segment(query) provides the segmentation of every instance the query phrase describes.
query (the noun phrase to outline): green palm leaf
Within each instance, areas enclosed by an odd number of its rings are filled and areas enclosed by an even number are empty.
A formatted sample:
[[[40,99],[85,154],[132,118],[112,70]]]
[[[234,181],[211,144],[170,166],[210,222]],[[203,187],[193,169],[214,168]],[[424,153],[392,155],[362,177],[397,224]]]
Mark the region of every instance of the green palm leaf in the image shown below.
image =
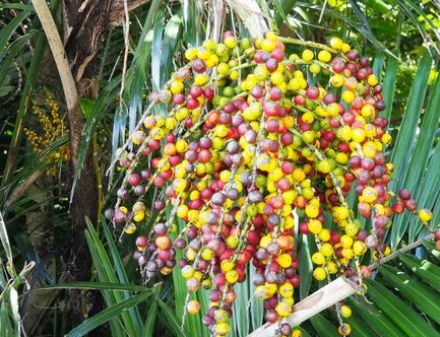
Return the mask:
[[[440,302],[440,295],[431,288],[425,285],[412,276],[412,277],[403,272],[389,266],[383,265],[379,271],[390,285],[399,289],[402,295],[410,301],[432,319],[438,323],[440,322],[440,306],[438,305]]]
[[[105,309],[99,313],[88,319],[84,321],[78,326],[71,330],[65,337],[80,337],[84,336],[89,332],[113,318],[119,315],[123,312],[131,308],[144,301],[151,295],[149,291],[145,291],[139,294]]]

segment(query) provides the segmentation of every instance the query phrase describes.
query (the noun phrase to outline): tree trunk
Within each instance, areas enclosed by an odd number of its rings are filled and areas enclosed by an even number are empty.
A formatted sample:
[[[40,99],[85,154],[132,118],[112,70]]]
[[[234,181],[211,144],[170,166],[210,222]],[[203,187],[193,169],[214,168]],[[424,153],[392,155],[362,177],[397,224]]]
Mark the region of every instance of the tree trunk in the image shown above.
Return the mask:
[[[83,129],[85,124],[84,116],[80,110],[79,102],[81,98],[96,98],[99,89],[96,85],[97,66],[95,57],[99,50],[103,35],[109,25],[116,25],[120,23],[125,13],[123,0],[63,0],[64,46],[72,74],[75,81],[78,93],[78,103],[68,110],[69,130],[72,173],[76,170]],[[69,262],[69,271],[75,280],[87,280],[90,275],[91,260],[84,237],[85,217],[89,217],[93,223],[96,223],[97,217],[98,198],[95,171],[93,165],[92,152],[89,148],[83,165],[80,178],[77,182],[71,205],[72,241],[72,252]],[[147,0],[127,0],[127,9],[131,10],[147,2]]]
[[[64,35],[65,48],[70,67],[78,89],[78,99],[91,96],[89,91],[96,92],[96,88],[91,89],[90,84],[96,83],[92,80],[95,75],[95,57],[99,48],[103,34],[107,26],[107,20],[111,5],[111,0],[84,1],[74,0],[65,0],[63,9],[64,21]],[[98,201],[95,171],[93,167],[92,152],[89,148],[81,171],[81,175],[77,182],[70,208],[72,229],[72,248],[69,260],[69,271],[74,280],[86,280],[90,278],[91,258],[84,238],[85,217],[89,217],[94,224],[97,218],[97,207]],[[78,104],[68,111],[71,163],[72,173],[76,168],[85,120]],[[86,2],[85,8],[80,7]]]
[[[71,71],[76,84],[78,95],[78,104],[68,111],[71,163],[72,173],[76,168],[85,120],[79,105],[81,98],[89,98],[96,99],[99,91],[96,78],[98,71],[96,59],[104,34],[109,25],[118,25],[125,14],[124,1],[120,0],[63,0],[64,45]],[[80,177],[77,181],[70,208],[71,214],[72,242],[68,270],[73,279],[78,281],[90,279],[91,265],[91,258],[84,235],[86,217],[90,218],[93,224],[97,222],[98,197],[96,176],[92,158],[92,149],[89,148],[84,161]],[[81,304],[82,297],[72,294],[73,306],[74,311],[73,324],[77,324],[82,320],[80,308],[85,306]],[[98,311],[102,304],[100,298],[88,298],[90,312],[82,314],[88,314]],[[135,8],[146,2],[146,0],[127,0],[128,11]]]
[[[31,0],[39,17],[49,42],[60,77],[67,104],[67,116],[69,124],[70,165],[73,174],[77,168],[83,129],[86,121],[80,109],[80,100],[85,97],[96,99],[99,89],[96,85],[95,77],[97,73],[96,56],[99,50],[103,35],[109,25],[117,25],[128,11],[141,5],[148,0],[63,0],[64,47],[60,39],[55,23],[44,0]],[[92,151],[89,147],[82,167],[80,177],[77,181],[70,208],[71,218],[71,243],[67,270],[72,281],[90,280],[91,270],[91,258],[84,235],[86,216],[95,224],[97,220],[98,196],[95,172],[92,157]],[[96,311],[96,299],[81,303],[83,297],[78,293],[71,293],[73,299],[70,304],[73,310],[70,323],[76,325],[88,312],[83,311]]]

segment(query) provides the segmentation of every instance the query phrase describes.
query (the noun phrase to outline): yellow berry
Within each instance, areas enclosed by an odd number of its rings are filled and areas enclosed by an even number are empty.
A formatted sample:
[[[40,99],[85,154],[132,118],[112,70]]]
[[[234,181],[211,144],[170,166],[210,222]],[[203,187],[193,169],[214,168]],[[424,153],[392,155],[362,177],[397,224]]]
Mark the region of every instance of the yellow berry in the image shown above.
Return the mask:
[[[305,112],[301,117],[302,121],[308,124],[312,124],[314,120],[314,117],[312,112]]]
[[[187,185],[187,184],[186,180],[182,179],[175,179],[172,184],[173,188],[177,193],[181,193],[182,192],[186,189]]]
[[[308,226],[309,231],[313,234],[319,234],[321,232],[322,228],[322,223],[318,220],[313,219],[315,220],[310,220]]]
[[[197,57],[203,60],[207,60],[210,56],[211,55],[210,51],[207,48],[201,47],[197,49]]]
[[[370,74],[367,79],[367,83],[371,86],[376,86],[378,84],[378,80],[375,74]]]
[[[229,49],[232,49],[236,47],[238,42],[237,38],[233,36],[228,36],[230,37],[226,37],[223,42]]]
[[[426,209],[420,209],[418,213],[419,219],[424,223],[426,223],[430,221],[432,217],[432,212],[430,210]]]
[[[240,75],[239,71],[235,70],[234,70],[230,72],[229,77],[230,79],[234,81],[238,79]]]
[[[168,117],[165,122],[165,127],[169,130],[174,130],[174,129],[177,125],[177,120],[175,118],[169,117]]]
[[[355,255],[359,256],[363,255],[367,251],[367,247],[365,243],[361,241],[355,241],[353,245],[353,251]]]
[[[217,45],[215,41],[211,39],[208,39],[203,42],[203,47],[204,47],[209,50],[215,50],[215,49]]]
[[[179,121],[181,121],[185,119],[189,116],[189,110],[186,108],[181,108],[176,111],[176,119]]]
[[[229,69],[229,65],[227,63],[221,62],[223,63],[218,64],[217,68],[217,72],[222,75],[224,75],[228,73],[230,68]]]
[[[322,267],[318,267],[313,271],[313,275],[318,281],[322,281],[326,279],[327,275],[327,274],[324,268]]]
[[[286,298],[290,298],[292,297],[294,292],[294,288],[292,284],[287,282],[283,284],[279,287],[279,293],[282,297]]]
[[[364,129],[359,128],[355,128],[353,131],[352,136],[352,140],[356,142],[360,143],[364,141],[366,137],[366,133]]]
[[[143,220],[145,216],[145,212],[143,211],[137,211],[139,212],[135,212],[135,214],[133,218],[133,219],[135,222],[139,222]]]
[[[347,336],[351,334],[351,326],[347,323],[342,323],[342,324],[338,329],[338,333],[343,336]]]
[[[207,83],[208,79],[208,76],[205,74],[197,74],[194,78],[194,83],[195,85],[202,86]]]
[[[325,262],[325,258],[323,254],[319,252],[317,252],[312,255],[312,262],[318,265],[323,265]]]
[[[348,157],[346,153],[340,152],[336,154],[335,159],[337,163],[343,164],[347,164],[348,162]]]
[[[352,313],[351,309],[350,307],[346,305],[342,305],[340,308],[340,312],[342,317],[345,318],[347,318],[351,317]]]
[[[342,256],[349,261],[350,260],[353,258],[354,254],[353,250],[348,248],[343,248],[342,251]]]
[[[318,53],[318,57],[319,61],[327,63],[331,61],[331,53],[326,50],[322,50]]]
[[[228,247],[232,248],[236,248],[238,246],[239,242],[238,238],[235,236],[230,236],[226,239],[226,243]]]
[[[137,228],[135,224],[131,222],[131,223],[125,226],[124,228],[124,232],[129,235],[133,234],[134,233],[135,233]]]
[[[339,74],[336,74],[332,76],[330,80],[332,86],[335,87],[339,88],[340,87],[344,84],[344,79],[343,75]]]
[[[362,201],[364,201],[368,203],[372,203],[373,202],[377,199],[378,195],[378,194],[377,190],[374,187],[366,186],[363,191],[360,200],[362,197]]]
[[[309,50],[310,49],[305,49],[302,53],[302,59],[307,62],[312,61],[314,57],[314,55],[313,51]]]
[[[185,265],[181,270],[182,276],[187,279],[191,278],[194,274],[195,272],[194,268],[190,265]]]
[[[318,161],[317,167],[318,171],[322,172],[320,173],[328,174],[331,170],[332,168],[329,160],[328,160],[325,159],[319,162]]]
[[[278,264],[283,268],[289,268],[292,264],[292,259],[290,255],[288,254],[281,254],[278,258]]]
[[[141,130],[136,130],[131,137],[132,142],[136,145],[141,145],[143,141],[146,137],[145,133]]]
[[[215,66],[219,63],[219,59],[217,55],[213,54],[208,57],[208,58],[205,62],[206,66],[210,68],[214,67]]]
[[[212,250],[208,248],[204,248],[206,249],[203,249],[201,256],[203,260],[208,261],[212,260],[213,256],[214,255]]]
[[[340,239],[340,242],[343,248],[351,248],[353,244],[353,240],[350,236],[346,235],[342,235]]]
[[[332,48],[337,50],[341,50],[343,46],[343,42],[340,38],[334,37],[330,39],[330,45]]]
[[[230,260],[223,260],[221,263],[221,267],[222,271],[226,272],[231,271],[234,267],[234,263]]]
[[[228,321],[229,317],[229,316],[226,310],[222,309],[219,309],[215,311],[215,318],[217,322],[223,323]]]
[[[389,144],[392,140],[392,136],[390,134],[386,133],[382,135],[381,139],[382,143],[387,144]]]
[[[284,78],[282,73],[278,71],[276,71],[272,73],[270,78],[272,83],[275,85],[282,85],[280,84],[284,83]]]
[[[365,117],[366,118],[368,118],[374,115],[375,113],[375,107],[373,105],[369,104],[365,104],[362,108],[361,111],[361,115]]]
[[[278,303],[275,309],[279,316],[282,317],[286,317],[290,315],[292,308],[292,306],[287,303],[283,301],[282,301]]]
[[[304,180],[306,176],[304,171],[300,168],[295,168],[292,174],[292,175],[295,180],[300,182]]]
[[[354,223],[350,222],[346,224],[344,229],[345,229],[346,234],[352,237],[353,237],[358,233],[359,229],[359,227]]]
[[[351,48],[349,44],[345,43],[343,43],[341,50],[343,53],[346,53],[351,50]]]
[[[275,41],[271,39],[264,39],[261,44],[261,49],[267,52],[269,52],[273,51],[276,47],[276,41]]]
[[[230,325],[229,327],[228,323],[220,323],[216,325],[215,329],[215,333],[221,336],[225,336],[229,333],[230,329]]]
[[[176,148],[177,152],[182,153],[187,151],[189,146],[185,139],[178,139],[176,143]]]
[[[302,331],[298,329],[296,329],[292,331],[291,337],[302,337]]]
[[[354,92],[350,90],[345,90],[342,95],[342,99],[347,103],[349,104],[354,100],[356,96]]]
[[[197,49],[195,48],[188,48],[190,49],[186,50],[185,54],[185,58],[191,61],[192,60],[194,60],[197,56]]]
[[[170,89],[173,94],[177,94],[182,92],[184,88],[184,86],[183,81],[175,79],[177,80],[173,80],[171,84]]]
[[[309,70],[312,74],[316,74],[320,72],[321,71],[321,67],[318,64],[314,63],[309,66]]]
[[[319,234],[319,238],[322,242],[326,242],[330,240],[331,234],[330,236],[330,231],[327,229],[323,229]]]
[[[347,142],[351,140],[353,134],[352,129],[348,126],[347,125],[338,129],[336,133],[338,138],[339,138],[344,141]]]
[[[334,250],[331,244],[327,243],[323,243],[320,249],[320,252],[323,256],[328,257],[332,256],[334,251]]]
[[[238,280],[238,272],[234,270],[229,270],[231,271],[226,272],[225,279],[226,277],[227,282],[231,284],[235,284]]]
[[[330,261],[326,263],[326,269],[329,274],[336,274],[338,270],[336,263],[335,263],[331,261]]]

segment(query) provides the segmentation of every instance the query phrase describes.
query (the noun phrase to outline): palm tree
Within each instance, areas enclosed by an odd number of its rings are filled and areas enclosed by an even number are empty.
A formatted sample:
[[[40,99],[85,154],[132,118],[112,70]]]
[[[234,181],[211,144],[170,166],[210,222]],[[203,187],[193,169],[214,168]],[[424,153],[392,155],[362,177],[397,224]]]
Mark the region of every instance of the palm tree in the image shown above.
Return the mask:
[[[440,151],[438,141],[440,80],[436,79],[438,69],[439,29],[438,4],[430,2],[422,4],[409,0],[390,2],[377,0],[359,1],[246,1],[238,0],[180,1],[63,1],[52,0],[48,8],[44,1],[8,1],[0,5],[0,95],[4,99],[0,113],[5,121],[1,136],[3,170],[0,199],[0,237],[4,251],[2,255],[0,327],[1,336],[25,334],[31,336],[43,334],[81,336],[98,327],[99,334],[116,336],[155,336],[164,330],[170,336],[206,336],[207,332],[201,322],[201,315],[184,315],[187,298],[186,285],[179,272],[153,286],[144,287],[131,257],[132,238],[124,238],[123,245],[102,220],[102,210],[113,203],[121,172],[112,170],[109,176],[104,173],[116,157],[116,151],[128,138],[148,104],[148,93],[163,87],[177,67],[183,63],[183,50],[201,44],[207,37],[218,39],[223,31],[234,30],[237,35],[256,37],[269,30],[278,31],[281,36],[324,43],[335,35],[350,40],[352,45],[366,55],[373,55],[373,69],[382,82],[386,107],[382,116],[390,121],[389,132],[396,138],[385,153],[395,165],[391,191],[407,187],[418,201],[433,212],[431,223],[436,229],[440,221],[439,183]],[[354,310],[349,320],[354,336],[437,336],[440,323],[438,253],[429,241],[429,231],[413,213],[393,219],[386,241],[396,251],[395,258],[379,266],[373,280],[365,281],[369,291],[363,296],[353,296],[344,301]],[[255,288],[249,278],[237,287],[237,300],[234,305],[233,336],[267,336],[257,328],[263,325],[264,307],[253,295]],[[312,279],[311,256],[316,248],[303,234],[296,239],[301,282],[297,296],[298,302],[319,291],[321,285]],[[35,132],[39,138],[51,137],[41,132],[43,122],[34,111],[39,106],[51,112],[44,89],[53,96],[65,124],[39,150],[25,134],[24,127]],[[303,336],[337,336],[338,317],[334,305],[302,324]],[[63,309],[35,309],[35,300]],[[47,292],[27,291],[27,281],[31,290],[49,285],[57,291]],[[207,305],[207,292],[196,294],[203,307]],[[67,158],[54,160],[67,150]],[[247,274],[256,272],[250,267]]]

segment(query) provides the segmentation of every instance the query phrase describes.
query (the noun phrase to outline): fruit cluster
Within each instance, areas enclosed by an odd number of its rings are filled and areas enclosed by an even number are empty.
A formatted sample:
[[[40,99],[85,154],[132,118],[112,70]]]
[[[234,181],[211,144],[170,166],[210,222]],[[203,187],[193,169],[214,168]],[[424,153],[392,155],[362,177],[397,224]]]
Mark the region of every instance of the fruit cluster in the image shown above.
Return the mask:
[[[40,155],[46,151],[54,141],[59,139],[68,132],[64,124],[60,109],[52,93],[45,91],[45,96],[42,103],[33,102],[32,110],[32,114],[35,115],[38,121],[41,126],[42,132],[32,129],[24,128],[24,133],[34,151],[38,155]],[[48,176],[55,175],[61,164],[69,161],[70,157],[70,150],[68,144],[57,147],[59,148],[55,151],[51,151],[44,156],[48,164],[45,172]]]
[[[138,228],[142,232],[136,239],[137,251],[135,255],[144,276],[151,279],[156,273],[169,274],[176,263],[176,250],[183,250],[183,257],[178,263],[190,294],[203,287],[211,289],[209,309],[203,319],[213,336],[226,336],[230,330],[229,322],[235,297],[234,284],[245,281],[248,265],[252,264],[256,271],[252,281],[256,286],[256,296],[264,300],[265,320],[272,323],[279,322],[280,336],[299,336],[301,332],[281,320],[292,313],[295,287],[299,285],[298,262],[294,237],[299,233],[312,236],[318,249],[312,256],[314,277],[320,281],[330,281],[333,275],[344,275],[357,283],[371,271],[361,264],[361,258],[369,251],[375,260],[391,252],[382,239],[389,228],[392,215],[407,209],[415,212],[416,204],[405,189],[399,193],[399,200],[393,204],[394,196],[387,188],[393,166],[385,160],[384,149],[392,140],[386,130],[388,122],[379,113],[385,108],[380,86],[367,59],[338,38],[331,38],[330,46],[281,37],[269,32],[264,38],[239,40],[232,33],[225,33],[221,44],[207,39],[200,48],[189,48],[184,55],[190,62],[178,70],[161,91],[150,95],[151,103],[130,138],[133,148],[130,152],[125,145],[118,153],[119,166],[126,170],[115,209],[107,212],[106,216],[130,234]],[[188,301],[188,313],[197,313],[201,307],[196,301]],[[340,334],[349,335],[350,326],[340,321]],[[150,113],[155,105],[160,105],[165,115]],[[423,209],[419,215],[428,221],[430,212]],[[342,306],[340,311],[349,312],[349,307]],[[346,200],[350,190],[352,201]],[[153,230],[147,229],[154,222]]]

